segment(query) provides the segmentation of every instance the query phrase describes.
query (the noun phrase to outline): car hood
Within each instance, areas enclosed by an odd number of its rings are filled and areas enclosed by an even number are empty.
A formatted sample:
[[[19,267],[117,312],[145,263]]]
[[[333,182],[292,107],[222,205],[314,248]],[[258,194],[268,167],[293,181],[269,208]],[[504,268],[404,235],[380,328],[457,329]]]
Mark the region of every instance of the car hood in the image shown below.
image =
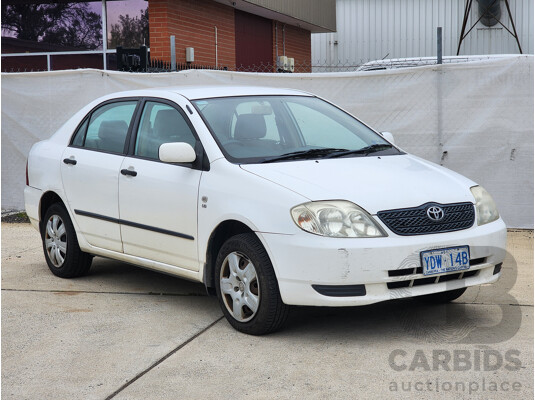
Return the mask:
[[[349,200],[360,206],[372,214],[382,210],[420,206],[428,202],[446,203],[467,202],[475,202],[470,189],[476,183],[456,173],[412,155],[395,155],[397,156],[363,157],[316,160],[308,160],[260,164],[241,164],[242,169],[287,188],[311,200]]]

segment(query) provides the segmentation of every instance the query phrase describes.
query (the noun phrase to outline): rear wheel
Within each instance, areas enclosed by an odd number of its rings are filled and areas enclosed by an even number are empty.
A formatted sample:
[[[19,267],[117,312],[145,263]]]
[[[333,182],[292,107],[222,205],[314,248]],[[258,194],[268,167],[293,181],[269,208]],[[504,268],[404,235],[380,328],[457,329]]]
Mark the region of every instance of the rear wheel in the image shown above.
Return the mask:
[[[63,205],[59,203],[55,203],[49,207],[45,214],[42,224],[42,239],[44,252],[46,261],[52,273],[57,276],[64,278],[71,278],[84,275],[89,271],[92,260],[92,256],[82,251],[79,247],[75,231],[67,211]]]
[[[462,288],[454,290],[436,293],[420,296],[417,297],[418,300],[433,303],[447,303],[452,301],[458,298],[463,295],[467,288]]]
[[[216,261],[216,292],[222,310],[229,323],[240,332],[256,335],[260,335],[275,331],[283,325],[287,318],[289,307],[282,302],[276,277],[269,257],[256,235],[252,233],[247,233],[234,236],[226,241],[221,248]]]

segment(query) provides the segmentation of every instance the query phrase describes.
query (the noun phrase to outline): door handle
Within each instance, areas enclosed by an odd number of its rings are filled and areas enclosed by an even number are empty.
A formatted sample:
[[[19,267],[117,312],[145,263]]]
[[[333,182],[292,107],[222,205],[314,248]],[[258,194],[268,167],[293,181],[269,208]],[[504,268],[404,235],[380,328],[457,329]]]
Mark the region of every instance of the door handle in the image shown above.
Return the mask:
[[[74,159],[69,158],[65,158],[63,161],[65,164],[76,165],[77,163],[78,162]]]
[[[137,172],[133,170],[126,169],[122,169],[120,173],[126,176],[133,176],[133,177],[137,176]]]

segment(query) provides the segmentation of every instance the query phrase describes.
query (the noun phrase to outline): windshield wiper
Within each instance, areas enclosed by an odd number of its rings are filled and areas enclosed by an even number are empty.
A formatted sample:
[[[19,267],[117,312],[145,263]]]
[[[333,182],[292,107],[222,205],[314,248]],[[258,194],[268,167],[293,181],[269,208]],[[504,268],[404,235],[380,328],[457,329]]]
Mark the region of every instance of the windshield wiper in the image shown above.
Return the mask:
[[[343,157],[349,155],[359,155],[361,154],[365,156],[371,153],[377,152],[382,150],[389,149],[393,147],[392,145],[387,143],[381,144],[373,144],[357,150],[347,150],[333,153],[327,158],[332,158]]]
[[[313,149],[297,151],[266,159],[261,163],[267,163],[280,161],[284,160],[299,159],[305,159],[311,157],[322,156],[326,156],[333,153],[346,152],[350,151],[346,149],[330,148],[322,148],[320,149]]]

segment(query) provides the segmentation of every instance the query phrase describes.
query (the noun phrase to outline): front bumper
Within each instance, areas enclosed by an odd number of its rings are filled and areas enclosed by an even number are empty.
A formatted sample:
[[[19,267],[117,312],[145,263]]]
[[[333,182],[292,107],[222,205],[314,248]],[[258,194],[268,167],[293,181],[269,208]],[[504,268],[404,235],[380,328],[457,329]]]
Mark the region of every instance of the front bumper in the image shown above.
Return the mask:
[[[326,306],[351,306],[371,304],[392,299],[411,297],[457,289],[463,287],[495,282],[500,276],[499,272],[495,273],[495,266],[503,262],[505,256],[506,230],[505,223],[500,219],[494,222],[460,231],[418,236],[398,236],[393,234],[384,238],[336,238],[322,237],[304,232],[294,235],[284,235],[265,233],[258,233],[270,256],[277,276],[282,299],[286,304],[295,305]],[[467,277],[459,273],[454,279],[440,278],[443,274],[431,279],[425,276],[417,269],[420,265],[420,251],[457,246],[470,245],[471,266]],[[346,296],[321,294],[313,286],[340,286],[365,285],[365,294]],[[408,271],[408,274],[399,274],[399,270]]]

